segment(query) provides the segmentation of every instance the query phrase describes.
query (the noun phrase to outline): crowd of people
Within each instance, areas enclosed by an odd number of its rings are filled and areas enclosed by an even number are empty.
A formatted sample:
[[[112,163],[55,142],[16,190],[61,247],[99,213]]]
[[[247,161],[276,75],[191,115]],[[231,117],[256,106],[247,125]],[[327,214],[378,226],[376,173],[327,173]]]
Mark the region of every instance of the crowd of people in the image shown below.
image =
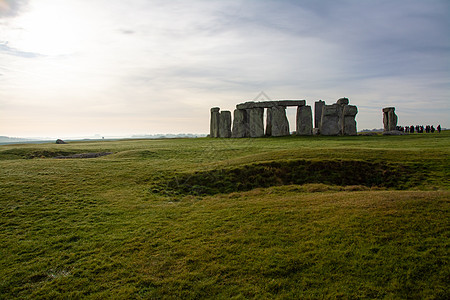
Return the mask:
[[[396,126],[396,130],[407,133],[429,133],[433,133],[437,130],[439,134],[441,131],[441,127],[439,124],[435,129],[433,125],[425,125],[427,126],[420,125],[422,126],[416,125],[417,126],[410,125],[412,126]]]

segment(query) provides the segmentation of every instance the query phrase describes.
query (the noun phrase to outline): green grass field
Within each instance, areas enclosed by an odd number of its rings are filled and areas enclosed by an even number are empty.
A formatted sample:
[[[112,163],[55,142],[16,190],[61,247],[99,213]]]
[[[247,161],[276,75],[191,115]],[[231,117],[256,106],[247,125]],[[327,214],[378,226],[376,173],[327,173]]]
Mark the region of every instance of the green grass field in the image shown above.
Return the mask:
[[[91,298],[95,299],[202,298],[236,299],[251,298],[339,298],[450,299],[450,130],[438,134],[417,134],[405,136],[295,137],[248,139],[181,139],[74,142],[66,145],[46,144],[0,145],[0,298],[63,299]],[[85,159],[56,159],[52,157],[94,152],[114,152],[107,156]]]

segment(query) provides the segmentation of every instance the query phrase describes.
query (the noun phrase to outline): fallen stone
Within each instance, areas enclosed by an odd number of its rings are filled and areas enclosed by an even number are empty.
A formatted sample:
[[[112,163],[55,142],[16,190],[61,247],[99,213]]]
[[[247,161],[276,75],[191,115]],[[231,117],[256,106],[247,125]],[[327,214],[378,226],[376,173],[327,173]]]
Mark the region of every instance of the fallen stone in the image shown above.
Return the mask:
[[[390,131],[385,131],[381,134],[386,135],[406,135],[409,133],[402,132],[397,130],[394,130]]]
[[[56,142],[56,144],[68,144],[66,142],[60,139],[57,139]]]

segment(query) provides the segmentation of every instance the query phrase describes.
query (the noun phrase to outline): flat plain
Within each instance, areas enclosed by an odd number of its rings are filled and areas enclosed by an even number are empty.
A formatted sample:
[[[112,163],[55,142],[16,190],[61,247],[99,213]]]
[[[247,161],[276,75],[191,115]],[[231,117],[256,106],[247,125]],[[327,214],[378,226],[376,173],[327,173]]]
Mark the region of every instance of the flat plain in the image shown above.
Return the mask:
[[[268,298],[341,298],[450,299],[450,130],[437,134],[414,134],[402,136],[294,137],[246,139],[213,139],[209,138],[72,142],[68,144],[25,144],[0,146],[0,299],[25,298],[39,299],[60,298],[124,299],[157,298],[217,298],[221,299]],[[84,153],[108,153],[113,154],[94,158],[54,158]]]

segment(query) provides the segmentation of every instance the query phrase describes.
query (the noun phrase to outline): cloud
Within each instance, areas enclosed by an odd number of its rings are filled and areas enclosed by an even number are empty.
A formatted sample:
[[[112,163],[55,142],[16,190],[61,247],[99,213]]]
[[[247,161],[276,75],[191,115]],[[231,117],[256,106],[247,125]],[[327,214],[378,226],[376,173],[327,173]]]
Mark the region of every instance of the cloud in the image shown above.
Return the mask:
[[[29,0],[0,0],[0,18],[10,17],[14,17],[18,15],[21,10],[22,9],[28,4]]]
[[[339,97],[348,96],[352,103],[359,106],[358,123],[363,128],[381,127],[379,112],[383,105],[392,105],[423,117],[448,111],[450,34],[450,19],[446,16],[450,2],[434,0],[425,2],[416,0],[376,1],[312,1],[202,0],[192,1],[132,0],[128,1],[94,0],[87,2],[67,0],[56,5],[53,1],[36,0],[27,7],[27,12],[21,15],[17,5],[15,16],[0,24],[0,55],[6,58],[0,64],[3,75],[0,84],[0,98],[17,103],[14,107],[1,100],[8,115],[17,115],[33,105],[38,105],[45,111],[75,119],[79,116],[89,118],[90,126],[95,126],[95,117],[101,118],[106,126],[109,117],[115,122],[123,116],[123,126],[138,126],[134,120],[154,119],[157,132],[207,131],[209,107],[219,106],[223,109],[233,109],[236,103],[252,99],[262,90],[274,98],[306,98],[309,105],[319,98],[333,103]],[[421,111],[425,98],[441,108]],[[175,117],[187,120],[185,128],[177,129]],[[139,128],[129,127],[128,131],[141,132],[148,123]]]
[[[29,52],[25,51],[21,51],[19,50],[8,46],[8,42],[0,42],[0,53],[4,53],[10,55],[25,58],[34,58],[41,57],[45,56],[38,53]]]

